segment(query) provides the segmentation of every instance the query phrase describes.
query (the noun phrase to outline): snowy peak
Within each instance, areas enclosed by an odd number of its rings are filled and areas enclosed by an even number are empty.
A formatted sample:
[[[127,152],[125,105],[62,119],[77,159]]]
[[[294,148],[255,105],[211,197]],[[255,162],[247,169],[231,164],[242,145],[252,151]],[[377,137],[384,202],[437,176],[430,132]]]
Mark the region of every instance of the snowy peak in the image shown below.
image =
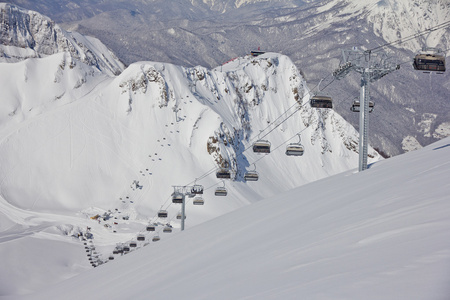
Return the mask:
[[[0,3],[0,61],[7,62],[15,62],[33,57],[42,57],[62,52],[69,52],[72,57],[79,60],[88,65],[94,66],[100,70],[112,75],[117,75],[123,70],[124,66],[112,52],[97,39],[83,36],[75,32],[71,33],[63,30],[50,19],[36,12],[28,10],[6,3]]]

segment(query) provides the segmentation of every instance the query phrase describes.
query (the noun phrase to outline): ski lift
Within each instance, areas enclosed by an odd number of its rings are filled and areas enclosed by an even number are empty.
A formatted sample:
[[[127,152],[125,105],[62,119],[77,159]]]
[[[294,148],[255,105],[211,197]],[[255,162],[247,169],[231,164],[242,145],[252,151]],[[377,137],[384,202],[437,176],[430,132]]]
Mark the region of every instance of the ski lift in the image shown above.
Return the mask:
[[[137,247],[137,242],[135,241],[131,241],[129,245],[129,246],[135,248],[133,247]]]
[[[109,256],[109,260],[114,260],[114,256],[110,255],[112,256]]]
[[[195,184],[192,188],[191,191],[191,193],[195,195],[202,194],[204,189],[202,185]]]
[[[128,246],[124,246],[123,249],[124,254],[125,252],[129,252],[130,251],[130,247]]]
[[[196,197],[195,199],[194,197],[193,204],[194,205],[204,205],[204,201],[202,197]]]
[[[227,189],[224,187],[217,187],[215,191],[215,196],[227,196]]]
[[[332,108],[332,98],[329,96],[324,95],[320,95],[316,93],[316,94],[311,97],[310,99],[310,103],[311,107],[316,108]],[[318,90],[320,93],[320,85],[323,79],[321,79],[318,85]]]
[[[159,235],[155,235],[152,239],[153,242],[159,241],[160,239]]]
[[[139,234],[137,237],[137,240],[140,241],[145,241],[145,236],[143,234]]]
[[[175,217],[180,220],[182,219],[182,215],[181,212],[178,212],[177,216]],[[186,215],[185,214],[184,219],[186,219]]]
[[[172,231],[172,227],[167,225],[166,225],[163,230],[164,233],[171,233]]]
[[[245,173],[244,176],[245,181],[258,181],[259,177],[258,173],[255,171],[249,171]]]
[[[360,112],[360,102],[359,100],[355,100],[352,105],[350,109],[353,112]],[[369,113],[371,113],[374,109],[374,103],[373,101],[369,101]]]
[[[256,164],[254,164],[255,170],[251,171],[247,171],[244,175],[244,180],[247,181],[258,181],[259,177],[258,173],[256,171]]]
[[[291,143],[287,145],[285,154],[289,156],[302,156],[304,152],[304,148],[302,144],[301,143],[301,137],[298,133],[299,141],[298,143]]]
[[[160,210],[158,213],[158,217],[161,218],[167,218],[168,216],[168,212],[165,210]]]
[[[270,150],[271,144],[269,141],[265,140],[257,140],[253,145],[253,152],[256,153],[270,153]]]
[[[146,231],[155,231],[155,226],[151,225],[149,225],[146,227]]]
[[[215,191],[215,196],[227,196],[227,189],[225,188],[225,184],[223,181],[224,185],[223,187],[217,187]]]
[[[172,199],[172,203],[178,203],[176,204],[183,203],[183,198],[184,198],[182,193],[175,192],[173,195]]]
[[[223,179],[230,179],[231,177],[231,173],[229,169],[227,168],[223,168],[219,169],[216,173],[216,178]]]
[[[438,54],[442,52],[442,49],[427,47],[422,48],[422,53],[417,54],[414,59],[413,66],[415,70],[419,70],[425,72],[423,73],[437,72],[437,74],[442,74],[446,71],[445,64],[445,56]],[[423,53],[425,52],[434,52],[432,53]]]
[[[310,103],[311,107],[316,108],[332,108],[332,98],[328,96],[320,95],[316,95],[312,97],[311,96]]]
[[[259,48],[256,52],[256,50],[252,50],[251,52],[251,56],[255,56],[254,57],[261,55],[265,53],[264,51],[260,51]]]

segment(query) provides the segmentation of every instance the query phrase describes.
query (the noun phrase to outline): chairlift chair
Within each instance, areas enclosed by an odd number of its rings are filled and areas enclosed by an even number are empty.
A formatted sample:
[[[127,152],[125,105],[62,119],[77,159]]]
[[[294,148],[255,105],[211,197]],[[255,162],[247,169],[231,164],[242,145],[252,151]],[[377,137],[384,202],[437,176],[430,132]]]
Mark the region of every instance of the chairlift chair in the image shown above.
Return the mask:
[[[172,203],[178,203],[176,204],[183,203],[183,197],[184,197],[182,193],[174,193],[172,199]]]
[[[114,260],[114,256],[110,255],[112,256],[109,256],[109,260]]]
[[[165,210],[160,210],[158,213],[158,217],[161,218],[167,218],[168,216],[168,212]]]
[[[171,233],[172,231],[172,227],[168,226],[165,226],[163,230],[164,233]]]
[[[191,191],[191,193],[196,195],[201,194],[203,194],[203,191],[204,189],[202,185],[195,184],[192,188]]]
[[[137,242],[135,241],[131,241],[129,245],[129,246],[135,248],[133,247],[137,247]]]
[[[437,53],[443,52],[440,50],[442,49],[425,47],[422,49],[422,53],[417,54],[414,59],[413,64],[414,69],[422,71],[426,73],[432,72],[436,72],[441,75],[446,70],[445,63],[445,56]],[[423,53],[425,52],[434,52],[432,53]]]
[[[231,174],[230,170],[225,168],[223,168],[219,169],[216,173],[216,178],[223,179],[229,179],[231,178]]]
[[[245,181],[258,181],[259,177],[258,173],[255,171],[249,171],[245,173],[244,176]]]
[[[181,212],[179,212],[176,217],[177,219],[181,220],[182,219],[182,215]],[[186,219],[186,215],[185,214],[184,219]]]
[[[270,153],[271,144],[269,141],[265,140],[257,140],[253,145],[253,152],[256,153]]]
[[[146,227],[146,231],[155,231],[155,226],[151,225],[149,225]]]
[[[353,112],[360,112],[360,102],[359,100],[355,100],[352,105],[350,109]],[[374,109],[374,103],[373,101],[369,101],[369,113],[371,113]]]
[[[310,103],[311,107],[316,108],[332,108],[332,98],[328,96],[320,95],[316,95],[312,97],[311,96]]]
[[[289,156],[302,156],[304,152],[304,147],[301,145],[296,143],[292,143],[292,144],[287,145],[285,154]]]
[[[124,246],[123,248],[123,252],[129,252],[130,251],[130,247],[128,246]]]
[[[196,197],[195,199],[194,197],[193,204],[194,205],[204,205],[204,201],[202,197]]]
[[[137,240],[140,241],[145,241],[145,236],[142,234],[141,234],[137,236]]]
[[[289,156],[302,156],[304,152],[304,148],[302,144],[301,143],[301,137],[298,133],[299,141],[298,143],[291,143],[286,146],[286,150],[285,154]]]
[[[160,239],[161,238],[157,235],[155,235],[152,239],[153,242],[159,241]]]
[[[227,196],[227,189],[224,187],[217,187],[215,191],[215,196]]]
[[[255,56],[255,57],[265,53],[264,51],[256,50],[258,51],[254,50],[252,51],[251,52],[251,56]]]

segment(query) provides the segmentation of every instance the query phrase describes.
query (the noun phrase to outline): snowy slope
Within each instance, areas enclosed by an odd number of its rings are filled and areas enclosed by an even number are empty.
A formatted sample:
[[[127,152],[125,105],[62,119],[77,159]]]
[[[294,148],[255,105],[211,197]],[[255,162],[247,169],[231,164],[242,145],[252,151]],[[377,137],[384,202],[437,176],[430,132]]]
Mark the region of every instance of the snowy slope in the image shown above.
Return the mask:
[[[154,234],[144,231],[148,222],[158,224],[156,233],[161,233],[164,224],[169,223],[179,233],[180,223],[175,216],[181,208],[171,203],[172,186],[197,183],[205,186],[205,205],[201,207],[192,205],[192,199],[188,199],[186,227],[191,227],[246,205],[304,184],[356,167],[357,163],[357,132],[334,111],[313,109],[309,105],[309,92],[298,70],[288,57],[271,52],[257,58],[246,55],[212,71],[202,67],[188,68],[163,63],[141,62],[131,65],[117,77],[95,75],[83,77],[84,71],[92,69],[77,61],[78,68],[61,68],[60,85],[51,81],[40,89],[41,78],[54,78],[65,53],[13,64],[1,64],[0,68],[10,69],[11,82],[18,82],[19,89],[12,85],[9,95],[21,94],[16,105],[26,108],[35,105],[39,114],[26,113],[27,109],[22,109],[20,114],[10,116],[4,113],[1,120],[5,120],[0,143],[0,203],[3,216],[0,253],[11,258],[1,272],[3,295],[28,293],[81,272],[90,266],[86,256],[78,235],[91,236],[101,261],[105,261],[117,243],[130,242],[140,232],[150,237]],[[75,254],[58,260],[32,250],[46,241],[51,245],[65,244],[66,251]],[[35,260],[37,254],[40,258],[36,264],[54,270],[45,279],[38,276],[38,268],[32,268],[25,273],[15,270],[15,259]],[[272,153],[268,156],[253,154],[251,144],[259,138],[272,142]],[[288,157],[284,154],[287,143],[298,142],[298,132],[306,153],[301,157]],[[231,166],[234,181],[216,179],[215,171],[226,162]],[[256,182],[244,182],[243,173],[256,169],[261,178]],[[45,102],[66,87],[67,91],[61,99],[63,105]],[[214,197],[214,189],[225,184],[230,194],[226,197]],[[160,208],[168,209],[168,220],[155,217]],[[47,95],[35,103],[26,97],[34,93]],[[71,86],[83,78],[80,92]],[[381,158],[371,150],[371,161]],[[102,216],[99,220],[90,219],[98,214]],[[11,251],[17,246],[22,252]],[[27,81],[22,80],[25,73],[28,77]]]
[[[57,108],[62,107],[78,99],[91,92],[96,85],[110,77],[96,68],[85,64],[75,59],[69,53],[63,52],[40,59],[29,59],[15,63],[0,63],[0,80],[4,87],[2,91],[2,104],[0,108],[0,135],[4,136],[16,130],[18,126],[23,126],[22,122],[39,116]]]
[[[248,206],[185,231],[168,240],[161,241],[40,292],[24,297],[8,297],[4,299],[55,299],[64,294],[66,299],[149,299],[307,299],[328,299],[447,300],[450,293],[450,242],[448,238],[450,223],[449,183],[450,165],[447,158],[450,154],[450,139],[448,138],[425,148],[374,164],[363,173],[347,172],[303,186]]]

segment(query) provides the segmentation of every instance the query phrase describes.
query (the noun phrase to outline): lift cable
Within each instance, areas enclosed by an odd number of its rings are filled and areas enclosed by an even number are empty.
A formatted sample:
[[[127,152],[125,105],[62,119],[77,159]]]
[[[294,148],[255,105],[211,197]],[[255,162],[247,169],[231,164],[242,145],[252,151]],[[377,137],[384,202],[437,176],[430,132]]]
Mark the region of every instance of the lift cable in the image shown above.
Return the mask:
[[[408,41],[412,40],[431,32],[449,27],[450,27],[450,21],[445,21],[447,22],[442,23],[430,28],[426,29],[422,31],[403,38],[398,39],[398,40],[381,45],[368,50],[367,51],[367,52],[371,52],[376,51],[391,45],[397,44],[401,44]]]

